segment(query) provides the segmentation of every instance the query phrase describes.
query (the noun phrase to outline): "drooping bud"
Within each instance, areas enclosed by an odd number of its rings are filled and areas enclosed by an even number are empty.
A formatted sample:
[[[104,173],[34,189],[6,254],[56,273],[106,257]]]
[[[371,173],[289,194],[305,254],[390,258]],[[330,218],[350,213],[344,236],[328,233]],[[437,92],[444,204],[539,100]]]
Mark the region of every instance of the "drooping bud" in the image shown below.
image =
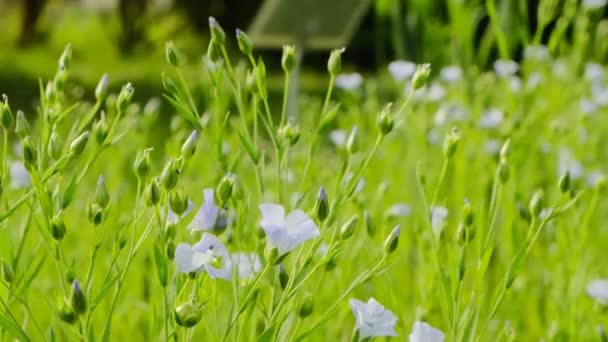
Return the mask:
[[[195,300],[190,301],[176,307],[174,312],[174,316],[175,320],[178,325],[186,328],[190,328],[196,325],[202,318],[204,305],[200,304]]]
[[[376,231],[376,227],[374,223],[370,213],[366,210],[364,213],[365,223],[366,221],[366,230],[369,236],[371,237],[375,236]]]
[[[119,113],[124,113],[127,109],[131,102],[132,97],[134,92],[134,89],[131,83],[126,83],[122,88],[120,92],[116,101],[116,108]]]
[[[346,142],[346,149],[348,153],[352,155],[358,152],[359,148],[358,128],[359,127],[355,125],[352,129]]]
[[[291,45],[283,45],[282,59],[281,60],[282,67],[285,73],[290,73],[288,72],[292,71],[296,64],[296,59],[295,46]]]
[[[90,203],[88,207],[88,218],[90,222],[96,226],[97,226],[102,223],[103,219],[103,209],[96,203]]]
[[[72,154],[76,155],[80,155],[84,150],[86,146],[90,136],[90,132],[89,131],[85,131],[80,135],[76,138],[74,140],[70,145],[69,148],[69,152]]]
[[[447,135],[444,141],[443,148],[444,157],[448,159],[452,157],[456,151],[460,138],[460,134],[458,129],[457,128],[453,128],[451,132]]]
[[[414,74],[412,78],[412,89],[417,90],[423,87],[427,84],[430,75],[431,69],[431,68],[430,64],[426,63],[424,64],[418,65]]]
[[[160,200],[161,194],[160,189],[158,183],[159,183],[158,178],[157,180],[153,180],[148,186],[146,189],[145,194],[146,201],[149,206],[154,206],[158,204]]]
[[[253,49],[253,44],[251,40],[246,34],[246,33],[241,30],[237,28],[236,31],[236,37],[239,48],[245,55],[250,56],[251,56]]]
[[[391,104],[389,103],[382,109],[377,118],[377,125],[382,135],[386,135],[392,131],[394,127],[394,119],[391,112]]]
[[[14,272],[8,263],[4,260],[3,259],[0,265],[0,271],[2,278],[5,282],[11,284],[14,279]]]
[[[12,124],[14,119],[8,103],[8,97],[4,94],[2,95],[3,99],[3,103],[0,104],[0,125],[1,125],[3,129],[8,130]]]
[[[175,160],[170,159],[165,165],[160,177],[162,186],[168,191],[172,190],[177,185],[178,181],[179,172]]]
[[[225,33],[224,31],[218,22],[217,22],[215,18],[210,16],[208,20],[210,30],[212,39],[216,39],[218,43],[222,45],[225,43]]]
[[[181,156],[187,159],[193,156],[196,151],[197,144],[198,140],[198,132],[195,130],[193,130],[181,147]]]
[[[279,133],[282,140],[289,146],[296,144],[300,137],[300,132],[299,125],[295,124],[291,122],[287,122],[284,126],[280,128]]]
[[[341,240],[345,240],[351,237],[353,234],[357,225],[358,221],[358,217],[357,215],[353,215],[349,220],[344,223],[340,229],[340,238]]]
[[[106,139],[109,132],[109,129],[107,124],[105,112],[101,111],[100,119],[94,123],[93,128],[93,134],[96,141],[100,145],[104,143]]]
[[[300,307],[298,311],[298,314],[300,318],[305,318],[309,316],[313,312],[314,304],[313,297],[311,293],[305,293],[300,304]]]
[[[22,139],[29,135],[30,135],[31,129],[29,124],[23,112],[24,111],[19,110],[17,111],[15,132],[20,139]]]
[[[171,209],[177,216],[181,216],[188,208],[188,197],[181,188],[177,188],[172,191],[169,196],[169,201]]]
[[[179,67],[179,59],[177,51],[175,46],[173,42],[172,41],[168,41],[165,45],[165,57],[167,62],[171,65],[175,67]]]
[[[532,216],[533,217],[537,217],[539,216],[542,209],[544,196],[544,193],[542,189],[538,189],[533,195],[530,201],[529,206],[529,212]]]
[[[330,54],[330,56],[327,63],[327,68],[330,75],[335,76],[341,72],[342,68],[342,59],[341,55],[345,50],[344,46],[343,48],[334,49]]]
[[[150,153],[152,150],[152,148],[146,148],[138,151],[133,167],[134,172],[139,179],[141,180],[145,179],[148,175],[150,171],[151,167]]]
[[[314,212],[317,218],[320,222],[322,222],[326,219],[329,214],[329,205],[327,195],[324,187],[322,186],[319,190],[319,192],[315,201],[314,208]]]
[[[56,241],[61,241],[64,237],[66,233],[67,230],[65,224],[60,215],[59,213],[52,218],[51,223],[51,234]]]
[[[226,173],[220,181],[217,187],[216,192],[217,197],[219,201],[222,205],[228,202],[232,194],[236,180],[236,175],[233,173]]]
[[[571,187],[571,179],[570,172],[567,170],[561,178],[560,177],[559,184],[559,188],[562,194],[564,194],[570,191]]]
[[[387,238],[386,239],[384,245],[384,251],[386,255],[390,254],[395,251],[398,245],[399,241],[400,229],[400,225],[397,225],[391,232]]]
[[[279,283],[282,290],[284,290],[285,289],[287,285],[289,280],[289,276],[287,273],[283,264],[280,264],[279,267]]]
[[[95,97],[98,102],[102,102],[105,98],[107,95],[109,83],[109,75],[104,73],[100,79],[95,89]]]
[[[73,285],[72,283],[71,304],[72,308],[76,314],[80,315],[86,313],[87,309],[87,299],[82,291],[78,280],[74,280]]]
[[[104,176],[100,175],[98,179],[96,191],[96,202],[102,209],[106,209],[109,203],[110,199],[108,191],[105,182]]]

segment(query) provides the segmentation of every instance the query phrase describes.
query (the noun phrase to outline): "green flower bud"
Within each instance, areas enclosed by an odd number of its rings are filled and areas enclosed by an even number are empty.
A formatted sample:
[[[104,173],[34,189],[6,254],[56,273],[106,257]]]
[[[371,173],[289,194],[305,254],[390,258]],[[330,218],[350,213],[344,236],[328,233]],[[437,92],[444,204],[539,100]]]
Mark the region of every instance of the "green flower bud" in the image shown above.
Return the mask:
[[[217,187],[216,191],[216,195],[221,205],[222,206],[227,203],[231,196],[233,191],[236,180],[236,176],[232,173],[228,173],[221,179]]]
[[[176,247],[173,241],[169,241],[167,244],[166,249],[166,255],[168,259],[172,261],[174,260],[175,252]]]
[[[177,185],[178,181],[179,171],[175,161],[176,160],[170,159],[165,165],[160,177],[162,186],[168,191],[172,190]]]
[[[375,236],[376,230],[376,226],[374,223],[370,213],[366,210],[364,213],[364,216],[366,224],[366,230],[369,236],[371,237]]]
[[[110,198],[105,182],[103,175],[100,175],[98,179],[96,191],[96,202],[102,209],[106,209],[108,206],[110,199]]]
[[[529,206],[529,212],[532,216],[533,217],[537,217],[539,216],[542,209],[544,196],[544,193],[542,189],[538,189],[533,195],[530,201]]]
[[[173,94],[179,94],[179,88],[175,81],[168,75],[164,73],[161,74],[162,83],[164,88],[168,93]]]
[[[415,91],[423,87],[427,84],[430,75],[431,69],[431,65],[427,63],[425,64],[418,65],[416,70],[412,78],[412,87]]]
[[[506,160],[502,160],[499,162],[498,169],[498,177],[501,184],[506,184],[509,179],[510,173],[508,162]]]
[[[340,238],[341,240],[345,240],[351,237],[353,234],[357,225],[358,221],[358,216],[354,215],[345,223],[344,223],[340,229]]]
[[[181,188],[177,188],[172,191],[169,196],[169,201],[171,209],[177,216],[181,216],[188,208],[188,197]]]
[[[61,241],[64,237],[66,233],[66,228],[65,224],[60,215],[59,213],[52,218],[51,223],[51,234],[56,241]]]
[[[298,314],[300,318],[306,318],[306,317],[310,316],[313,311],[314,306],[313,295],[309,293],[305,293],[303,298],[300,304],[300,307],[298,311]]]
[[[453,128],[451,132],[446,137],[444,141],[443,148],[444,157],[449,159],[453,156],[456,151],[460,138],[460,134],[458,129],[457,128]]]
[[[65,300],[60,300],[58,304],[58,316],[60,320],[70,325],[75,323],[78,319],[78,314],[73,310],[71,305]]]
[[[296,144],[300,137],[300,130],[298,125],[290,122],[289,122],[279,129],[279,134],[280,136],[283,141],[289,146]]]
[[[76,314],[80,315],[86,313],[87,309],[87,299],[82,291],[78,280],[74,280],[72,287],[71,300],[71,304],[72,308]]]
[[[165,57],[167,62],[171,65],[175,67],[179,66],[179,61],[178,54],[174,45],[172,41],[168,41],[165,45]]]
[[[279,267],[279,283],[282,290],[284,290],[285,289],[287,285],[289,280],[289,276],[287,273],[283,264],[280,264]]]
[[[160,200],[161,194],[161,192],[158,184],[159,180],[157,179],[158,180],[153,180],[148,186],[145,193],[146,201],[149,206],[154,206],[158,204]]]
[[[342,69],[341,56],[342,54],[345,50],[344,46],[343,48],[334,49],[330,54],[330,56],[327,63],[327,68],[330,75],[334,76],[340,73]]]
[[[181,150],[181,156],[187,159],[193,156],[196,151],[197,144],[198,138],[198,132],[194,129],[189,136],[183,144]]]
[[[461,282],[464,278],[465,273],[466,269],[466,254],[464,248],[461,252],[460,259],[459,257],[458,276],[458,282]]]
[[[458,242],[463,243],[472,241],[475,237],[475,230],[473,226],[467,226],[464,222],[460,222],[458,226],[456,233],[456,238]]]
[[[88,218],[90,222],[96,226],[97,226],[102,223],[103,219],[103,209],[96,203],[90,203],[88,207]]]
[[[186,328],[190,328],[196,325],[202,318],[204,305],[199,304],[196,300],[192,300],[176,307],[174,312],[174,316],[175,320],[178,325]]]
[[[561,193],[565,194],[566,193],[570,191],[571,187],[571,181],[570,172],[567,170],[564,174],[559,181],[559,186]]]
[[[346,149],[348,153],[352,155],[358,152],[359,148],[358,127],[359,126],[354,126],[352,129],[346,142]]]
[[[518,213],[520,217],[521,218],[528,223],[530,223],[532,218],[532,217],[530,213],[526,208],[525,206],[520,203],[517,203],[517,207]]]
[[[23,155],[24,163],[27,169],[30,170],[36,165],[37,161],[37,152],[29,136],[27,136],[21,141],[22,147],[22,151]]]
[[[97,143],[101,145],[102,144],[104,143],[107,137],[109,132],[109,128],[107,124],[106,117],[105,113],[102,110],[101,114],[100,119],[94,123],[93,128],[93,134]]]
[[[62,54],[60,57],[58,65],[59,69],[62,70],[68,71],[70,69],[72,57],[72,53],[71,44],[68,43],[64,49]]]
[[[90,131],[86,131],[76,138],[74,140],[70,145],[69,148],[69,152],[72,154],[76,155],[80,155],[84,150],[86,146],[90,136]]]
[[[122,88],[120,92],[116,101],[116,108],[119,114],[120,113],[124,113],[127,109],[131,102],[132,97],[134,92],[134,89],[131,83],[126,83]]]
[[[103,74],[98,83],[95,89],[95,97],[98,102],[102,102],[105,98],[107,95],[109,83],[109,77],[107,74]]]
[[[288,73],[293,70],[296,64],[296,61],[295,46],[291,45],[283,45],[283,49],[281,62],[283,70],[287,73]]]
[[[507,139],[503,145],[502,146],[500,152],[500,160],[503,161],[507,161],[509,156],[510,152],[511,139]]]
[[[314,212],[318,220],[322,222],[326,219],[329,214],[329,205],[327,195],[324,187],[321,186],[314,205]]]
[[[14,120],[13,115],[10,109],[8,102],[8,97],[4,94],[2,95],[3,99],[3,103],[0,106],[0,125],[1,125],[3,129],[8,130],[12,124]]]
[[[15,132],[20,139],[24,139],[25,137],[30,135],[31,129],[29,124],[23,112],[24,111],[18,110],[17,113]]]
[[[470,202],[466,199],[462,209],[462,221],[466,227],[473,225],[474,220],[474,215]]]
[[[209,17],[208,21],[212,39],[216,39],[218,43],[222,45],[225,43],[225,33],[222,28],[219,24],[214,17]]]
[[[150,153],[152,150],[152,148],[146,148],[138,151],[133,167],[134,172],[139,179],[141,180],[145,179],[148,175],[150,171],[151,167]]]
[[[377,125],[382,135],[386,135],[392,131],[394,127],[394,119],[391,112],[391,104],[389,103],[384,107],[380,113],[377,118]]]
[[[330,256],[325,263],[324,267],[324,271],[326,272],[330,272],[334,270],[336,268],[337,264],[337,255],[335,254],[331,256]]]
[[[384,251],[386,255],[390,254],[395,251],[398,245],[400,232],[400,227],[398,224],[392,231],[386,239],[384,245]]]
[[[209,42],[206,55],[208,60],[213,64],[217,64],[221,61],[222,57],[221,45],[217,40],[212,38]]]
[[[14,279],[14,272],[10,266],[3,259],[0,265],[0,271],[2,278],[5,282],[11,284]]]
[[[246,34],[246,33],[237,28],[236,31],[236,37],[239,48],[245,55],[250,56],[251,56],[253,49],[253,44],[251,40]]]
[[[53,130],[49,138],[48,148],[47,150],[48,154],[52,159],[57,160],[61,157],[62,151],[62,144],[59,136],[55,130]]]

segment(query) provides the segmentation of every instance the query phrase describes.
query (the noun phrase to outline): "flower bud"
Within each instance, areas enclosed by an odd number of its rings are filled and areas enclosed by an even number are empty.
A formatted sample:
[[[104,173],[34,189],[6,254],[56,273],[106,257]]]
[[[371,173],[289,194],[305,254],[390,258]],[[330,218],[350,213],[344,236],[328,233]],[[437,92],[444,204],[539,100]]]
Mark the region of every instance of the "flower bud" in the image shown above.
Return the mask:
[[[291,45],[283,45],[283,49],[281,63],[283,70],[287,73],[288,73],[293,70],[296,64],[296,61],[295,46]]]
[[[337,256],[338,255],[334,254],[330,256],[325,263],[324,267],[324,271],[326,272],[330,272],[334,270],[336,268],[337,264]]]
[[[158,204],[160,200],[161,194],[160,189],[158,183],[158,178],[157,180],[153,180],[148,186],[145,193],[146,201],[149,206],[154,206]]]
[[[102,209],[106,209],[109,203],[110,199],[103,175],[100,175],[98,179],[96,191],[96,202]]]
[[[517,203],[517,207],[518,213],[520,217],[521,218],[528,223],[530,223],[532,218],[531,214],[530,213],[526,207],[521,203]]]
[[[175,251],[176,247],[173,241],[169,241],[167,244],[166,249],[166,255],[169,260],[173,261],[175,256]]]
[[[116,101],[116,108],[119,113],[124,113],[127,109],[131,101],[134,91],[134,89],[131,83],[126,83],[122,88],[120,92]]]
[[[68,324],[73,324],[77,322],[78,317],[77,313],[73,310],[72,306],[65,300],[60,300],[58,304],[58,316],[60,320]]]
[[[14,272],[10,266],[7,262],[3,260],[0,264],[0,273],[4,282],[11,284],[14,279]]]
[[[93,134],[96,141],[100,145],[104,143],[108,135],[109,131],[105,114],[102,110],[101,114],[100,119],[94,123],[93,128]]]
[[[426,85],[430,75],[431,69],[431,68],[430,64],[426,63],[424,64],[418,65],[414,74],[411,81],[412,87],[414,90],[418,90]]]
[[[352,129],[346,142],[346,149],[348,153],[352,155],[358,152],[359,148],[358,127],[359,126],[354,126]]]
[[[366,224],[366,230],[369,236],[371,237],[375,236],[376,228],[370,213],[367,210],[364,212],[364,216]]]
[[[309,316],[313,312],[314,304],[313,298],[312,294],[308,293],[305,293],[303,298],[300,304],[300,307],[298,311],[298,314],[300,318],[305,318]]]
[[[283,264],[280,264],[279,267],[279,283],[282,290],[284,290],[285,289],[287,285],[289,280],[289,276],[287,273]]]
[[[70,145],[69,148],[69,152],[72,154],[76,155],[80,155],[84,150],[86,146],[90,136],[90,131],[86,131],[76,138],[74,140]]]
[[[358,217],[357,215],[353,215],[346,223],[344,223],[340,229],[340,238],[341,240],[345,240],[351,237],[353,234],[357,225],[358,221]]]
[[[96,203],[90,203],[88,207],[88,218],[90,222],[96,226],[98,226],[103,220],[103,209]]]
[[[3,129],[8,130],[12,124],[14,119],[8,103],[8,98],[4,93],[3,95],[3,103],[0,104],[0,125],[1,125]]]
[[[236,180],[235,174],[231,173],[226,173],[220,181],[217,187],[216,192],[217,197],[221,205],[222,206],[227,203],[231,196],[233,191]]]
[[[133,168],[136,175],[140,180],[145,179],[148,175],[150,171],[151,166],[150,153],[152,150],[152,148],[146,148],[138,151],[134,164]]]
[[[459,140],[460,140],[460,136],[459,132],[457,128],[453,128],[451,132],[446,137],[444,141],[443,148],[444,157],[449,159],[453,156],[457,148]]]
[[[55,130],[53,130],[49,138],[48,146],[47,150],[48,154],[52,159],[57,160],[61,157],[62,151],[62,144],[59,136]]]
[[[501,184],[506,184],[509,179],[510,173],[508,162],[506,160],[502,160],[499,162],[498,169],[498,177]]]
[[[472,225],[474,221],[474,215],[470,202],[466,199],[462,209],[462,223],[467,227]]]
[[[168,41],[165,45],[165,57],[168,63],[173,66],[175,67],[179,66],[179,61],[178,54],[175,47],[173,42],[172,41]]]
[[[330,75],[335,76],[340,73],[342,69],[341,56],[342,54],[345,50],[344,46],[343,48],[335,49],[330,53],[330,56],[327,63],[327,68]]]
[[[196,325],[202,318],[204,305],[199,304],[196,300],[192,300],[176,307],[174,312],[174,316],[175,320],[178,325],[186,328],[190,328]]]
[[[255,95],[259,95],[259,90],[257,82],[256,73],[255,69],[247,72],[246,79],[246,87],[249,92]]]
[[[210,62],[214,65],[218,64],[221,60],[222,56],[221,45],[217,40],[212,38],[209,42],[206,55],[209,62]]]
[[[198,132],[194,129],[183,144],[181,150],[181,156],[187,159],[193,156],[196,151],[197,144],[198,138]]]
[[[533,195],[529,203],[529,212],[532,216],[533,217],[537,217],[539,216],[542,209],[544,196],[544,193],[542,189],[538,189]]]
[[[31,129],[29,124],[23,112],[24,111],[18,110],[17,113],[15,132],[20,139],[22,139],[29,135],[30,135]]]
[[[62,70],[69,71],[69,70],[71,63],[72,57],[72,53],[71,44],[68,43],[64,49],[62,54],[60,57],[58,65],[59,69]]]
[[[210,30],[212,39],[216,39],[218,43],[222,45],[225,43],[225,33],[222,28],[216,20],[215,18],[210,16],[208,20]]]
[[[22,150],[24,163],[27,169],[30,170],[36,165],[37,159],[37,152],[29,136],[27,136],[21,141],[22,146]]]
[[[71,306],[75,313],[79,315],[86,313],[87,309],[87,299],[82,291],[78,280],[74,280],[72,287],[71,302]]]
[[[500,154],[499,154],[501,162],[502,161],[507,161],[509,156],[510,152],[511,139],[507,139],[500,149]]]
[[[394,127],[394,119],[391,112],[391,104],[389,103],[384,107],[380,113],[377,118],[377,125],[382,135],[386,135],[392,131]]]
[[[559,181],[559,187],[562,194],[564,194],[570,191],[571,187],[571,179],[570,172],[567,170],[564,174]]]
[[[177,188],[172,191],[169,196],[169,201],[171,209],[177,216],[181,216],[188,208],[188,198],[184,192],[181,188]]]
[[[300,137],[300,130],[298,125],[290,122],[289,122],[283,126],[279,131],[280,136],[285,143],[289,146],[296,144]]]
[[[314,212],[317,218],[320,222],[322,222],[326,219],[329,214],[329,205],[327,195],[324,187],[322,186],[320,189],[314,204]]]
[[[472,241],[475,237],[475,230],[473,226],[467,226],[464,222],[460,222],[458,226],[456,233],[456,238],[458,242],[463,243]]]
[[[105,98],[107,95],[109,83],[109,75],[104,73],[100,79],[95,89],[95,97],[97,101],[98,102],[102,102]]]
[[[392,231],[386,239],[384,245],[384,251],[386,255],[390,254],[395,251],[398,245],[400,232],[400,225],[397,225]]]
[[[165,165],[160,177],[162,186],[168,191],[172,190],[177,185],[178,181],[179,172],[175,160],[171,159]]]
[[[236,37],[239,48],[245,55],[249,56],[252,54],[253,48],[253,44],[251,40],[246,34],[246,33],[237,28],[236,31]]]
[[[65,235],[67,230],[64,222],[59,214],[57,214],[52,218],[51,223],[51,234],[56,241],[61,241]]]

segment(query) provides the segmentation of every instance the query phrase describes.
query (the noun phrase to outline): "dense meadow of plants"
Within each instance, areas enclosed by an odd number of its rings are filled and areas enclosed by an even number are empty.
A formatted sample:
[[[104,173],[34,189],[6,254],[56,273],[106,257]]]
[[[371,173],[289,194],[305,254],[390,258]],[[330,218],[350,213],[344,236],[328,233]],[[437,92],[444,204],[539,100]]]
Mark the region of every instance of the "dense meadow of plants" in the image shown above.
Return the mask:
[[[291,341],[320,340],[359,341],[393,335],[395,340],[426,341],[484,341],[489,340],[608,341],[608,267],[605,262],[608,239],[605,217],[608,86],[604,67],[587,59],[580,49],[558,55],[541,44],[528,45],[520,63],[500,58],[489,72],[455,65],[436,70],[430,65],[398,60],[371,78],[341,71],[342,48],[331,51],[327,63],[328,81],[325,97],[301,95],[295,112],[288,112],[289,77],[296,64],[294,46],[284,46],[281,67],[285,73],[284,97],[269,97],[265,62],[254,55],[251,40],[240,30],[232,38],[210,17],[211,38],[197,74],[184,71],[184,57],[173,43],[166,43],[166,69],[160,78],[165,92],[143,104],[133,101],[134,87],[126,83],[117,94],[108,90],[110,75],[102,75],[94,93],[77,102],[69,94],[71,71],[79,67],[68,44],[60,58],[54,79],[40,81],[40,97],[36,113],[23,113],[5,95],[0,104],[0,125],[2,129],[0,227],[0,341],[114,341],[119,339],[178,341]],[[166,137],[153,130],[162,100],[170,103],[175,112]],[[228,55],[225,41],[235,39],[242,55]]]

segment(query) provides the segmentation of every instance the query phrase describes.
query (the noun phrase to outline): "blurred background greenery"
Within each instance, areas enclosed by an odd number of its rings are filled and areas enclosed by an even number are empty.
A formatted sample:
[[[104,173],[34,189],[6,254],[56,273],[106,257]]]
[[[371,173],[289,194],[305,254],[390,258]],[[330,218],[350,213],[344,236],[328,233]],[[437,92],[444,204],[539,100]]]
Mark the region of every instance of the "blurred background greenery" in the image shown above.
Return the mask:
[[[89,95],[102,73],[109,73],[112,88],[116,89],[126,82],[132,82],[137,90],[137,97],[142,99],[160,95],[162,87],[160,75],[166,66],[162,55],[165,41],[172,40],[190,60],[193,70],[200,69],[200,59],[207,47],[207,18],[214,15],[229,34],[237,28],[247,29],[264,0],[0,0],[0,92],[4,92],[20,107],[27,110],[35,108],[30,99],[37,97],[39,77],[44,80],[53,76],[57,57],[67,43],[71,43],[76,64],[72,77],[81,86],[73,89],[74,97]],[[552,54],[559,54],[563,51],[578,51],[580,60],[606,61],[608,47],[608,7],[600,0],[372,0],[368,10],[350,42],[345,57],[346,70],[356,70],[364,74],[374,72],[391,60],[404,59],[420,62],[431,62],[436,70],[443,65],[477,66],[484,70],[497,58],[520,60],[525,46],[532,44],[543,44],[548,46]],[[311,52],[306,55],[302,83],[304,89],[315,90],[324,86],[326,52]],[[280,59],[280,51],[258,51],[271,60],[266,65],[279,65],[271,59]],[[588,7],[595,7],[592,17],[577,15]],[[280,89],[282,85],[277,69],[276,87]],[[570,49],[577,44],[583,48]]]

